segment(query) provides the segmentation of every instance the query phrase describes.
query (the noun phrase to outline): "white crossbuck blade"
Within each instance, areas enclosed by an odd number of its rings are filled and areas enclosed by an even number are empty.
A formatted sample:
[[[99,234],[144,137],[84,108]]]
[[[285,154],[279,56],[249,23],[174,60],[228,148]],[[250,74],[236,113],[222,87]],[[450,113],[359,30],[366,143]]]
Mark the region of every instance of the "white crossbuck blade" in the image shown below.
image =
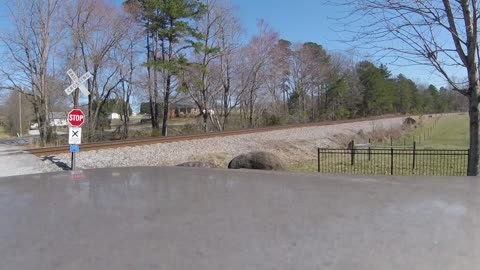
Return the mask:
[[[69,96],[75,89],[79,88],[82,93],[88,96],[90,93],[86,87],[82,84],[93,76],[92,75],[91,73],[87,72],[83,74],[79,79],[73,70],[71,69],[70,68],[67,72],[68,76],[72,79],[72,83],[69,87],[65,89],[65,91]]]

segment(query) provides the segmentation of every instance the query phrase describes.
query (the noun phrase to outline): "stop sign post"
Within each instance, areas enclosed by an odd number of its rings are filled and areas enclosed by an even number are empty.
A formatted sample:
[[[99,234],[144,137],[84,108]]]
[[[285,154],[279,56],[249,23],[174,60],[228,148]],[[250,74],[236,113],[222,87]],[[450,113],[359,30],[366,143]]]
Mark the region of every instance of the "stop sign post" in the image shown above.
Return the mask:
[[[74,109],[68,113],[68,117],[67,120],[70,125],[71,126],[75,127],[79,127],[83,124],[85,120],[85,116],[83,112],[79,109]]]
[[[83,112],[79,109],[73,109],[68,113],[67,120],[70,125],[69,130],[69,143],[71,143],[72,162],[72,167],[71,165],[72,170],[75,170],[76,156],[76,152],[78,152],[78,150],[76,151],[72,151],[73,148],[77,149],[76,147],[72,148],[72,143],[73,143],[78,146],[81,142],[81,130],[80,126],[84,123],[85,119],[85,116]]]
[[[78,93],[74,97],[74,110],[70,111],[67,117],[67,120],[70,125],[69,136],[69,141],[81,143],[81,130],[80,126],[85,122],[85,116],[81,110],[77,109],[78,105]],[[77,89],[87,96],[91,94],[84,85],[84,83],[93,76],[88,71],[79,78],[73,70],[69,69],[66,74],[72,79],[72,84],[64,90],[67,95],[71,94]],[[71,147],[72,157],[72,164],[71,169],[75,171],[75,155],[78,150],[79,149],[75,147]],[[73,143],[71,146],[75,146]]]

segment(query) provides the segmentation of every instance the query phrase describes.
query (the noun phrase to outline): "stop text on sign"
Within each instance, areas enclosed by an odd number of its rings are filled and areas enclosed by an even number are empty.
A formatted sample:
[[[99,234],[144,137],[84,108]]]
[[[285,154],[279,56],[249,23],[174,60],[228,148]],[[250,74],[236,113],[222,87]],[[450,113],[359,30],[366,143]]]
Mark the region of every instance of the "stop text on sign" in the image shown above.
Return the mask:
[[[82,115],[70,115],[68,119],[70,121],[80,121],[84,120],[84,116]]]

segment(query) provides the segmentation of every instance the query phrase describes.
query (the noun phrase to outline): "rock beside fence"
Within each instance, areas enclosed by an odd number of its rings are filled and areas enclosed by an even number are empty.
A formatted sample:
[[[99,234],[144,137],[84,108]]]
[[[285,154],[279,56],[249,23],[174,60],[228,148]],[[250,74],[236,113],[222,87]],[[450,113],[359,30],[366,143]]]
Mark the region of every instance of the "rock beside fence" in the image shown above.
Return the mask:
[[[240,168],[248,169],[271,170],[284,170],[285,168],[281,161],[278,157],[271,153],[265,152],[251,152],[249,153],[240,155],[232,159],[228,165],[228,169],[242,169]]]
[[[412,125],[416,124],[416,120],[411,117],[407,117],[404,121],[403,125],[404,124],[405,125]]]

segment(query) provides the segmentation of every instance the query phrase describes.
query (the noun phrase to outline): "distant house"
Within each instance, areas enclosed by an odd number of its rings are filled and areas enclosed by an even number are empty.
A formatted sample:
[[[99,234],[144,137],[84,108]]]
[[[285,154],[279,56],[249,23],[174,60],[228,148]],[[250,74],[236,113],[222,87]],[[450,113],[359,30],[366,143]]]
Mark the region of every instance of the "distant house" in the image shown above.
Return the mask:
[[[194,117],[199,115],[200,111],[196,105],[189,103],[180,102],[173,104],[173,105],[169,112],[169,118],[184,117]]]
[[[146,123],[151,122],[151,115],[149,114],[144,114],[141,119],[140,122],[142,124]]]
[[[37,124],[39,123],[32,122],[34,123],[30,123],[29,129],[32,130],[37,130],[39,125]]]
[[[120,114],[116,113],[110,113],[107,118],[110,120],[119,119],[121,119]]]
[[[50,112],[49,115],[49,125],[53,127],[63,127],[68,126],[67,117],[67,113],[65,112]]]
[[[170,103],[168,113],[168,119],[174,118],[183,117],[195,117],[200,115],[200,111],[197,105],[193,103],[178,101],[174,103]],[[150,115],[150,104],[147,102],[142,102],[140,108],[140,114]],[[163,104],[157,104],[158,108],[159,115],[159,119],[161,119],[163,112]]]

